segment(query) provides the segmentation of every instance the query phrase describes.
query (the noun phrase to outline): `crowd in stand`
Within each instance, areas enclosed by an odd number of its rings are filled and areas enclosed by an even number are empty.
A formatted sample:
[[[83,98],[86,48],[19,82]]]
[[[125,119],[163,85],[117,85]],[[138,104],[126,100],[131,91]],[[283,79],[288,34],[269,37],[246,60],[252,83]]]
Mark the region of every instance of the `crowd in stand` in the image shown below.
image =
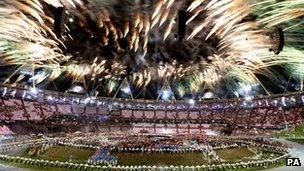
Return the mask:
[[[281,129],[302,123],[302,114],[304,114],[304,94],[300,93],[244,100],[235,99],[231,100],[209,101],[202,101],[192,104],[182,101],[167,102],[161,101],[132,100],[99,98],[93,98],[47,91],[38,93],[28,90],[0,87],[0,119],[2,123],[0,127],[0,135],[13,135],[15,143],[0,145],[0,152],[4,153],[17,148],[38,147],[31,151],[34,155],[43,152],[46,146],[38,146],[44,144],[52,145],[57,144],[79,148],[94,148],[96,152],[85,165],[79,165],[69,162],[39,161],[32,159],[12,157],[4,154],[0,155],[0,160],[32,161],[52,166],[76,167],[84,169],[84,167],[105,167],[109,169],[120,167],[127,170],[131,168],[124,166],[116,166],[119,159],[111,155],[112,151],[122,152],[173,153],[200,152],[213,159],[214,165],[203,165],[198,167],[207,169],[222,168],[242,168],[269,165],[277,162],[289,155],[286,147],[279,143],[267,139],[251,137],[258,135],[269,135]],[[216,154],[215,149],[232,148],[237,147],[253,147],[259,149],[270,149],[281,154],[280,156],[265,160],[235,163],[226,163]],[[56,132],[55,138],[32,141],[26,141],[31,133],[37,135],[41,133],[44,137]],[[157,166],[136,166],[140,168],[150,167],[153,171]],[[86,130],[97,130],[99,134],[90,133]],[[242,137],[221,137],[225,134]],[[74,131],[83,131],[80,136]],[[63,137],[58,135],[63,132]]]
[[[13,133],[10,129],[10,128],[5,125],[0,125],[0,135],[12,135]]]
[[[121,123],[151,123],[155,126],[143,130],[150,132],[158,133],[157,124],[165,124],[172,128],[174,133],[202,133],[202,124],[220,125],[221,128],[232,126],[239,133],[243,131],[252,134],[256,134],[255,131],[260,132],[267,130],[278,130],[302,122],[302,115],[304,111],[304,94],[299,93],[282,96],[273,96],[249,100],[240,100],[236,99],[232,100],[205,101],[197,102],[193,105],[183,101],[168,102],[158,101],[127,100],[119,99],[111,99],[101,98],[95,99],[74,95],[65,95],[58,93],[46,91],[35,94],[29,90],[24,90],[6,87],[5,92],[0,99],[0,120],[15,121],[41,121],[58,122],[64,125],[70,124],[62,121],[68,119],[62,117],[71,116],[70,119],[75,124],[81,123],[82,120],[89,122],[107,123],[112,124],[118,121]],[[25,98],[26,96],[20,96],[28,93],[30,98]],[[4,87],[0,87],[0,91],[4,93]],[[58,119],[53,120],[57,115]],[[11,93],[14,92],[14,97]]]
[[[120,124],[120,123],[108,125],[98,125],[90,123],[86,124],[67,124],[66,122],[55,127],[51,122],[45,122],[45,124],[38,124],[30,122],[13,122],[11,123],[3,123],[3,127],[8,129],[2,133],[0,135],[5,136],[9,136],[14,135],[14,137],[21,135],[28,135],[35,134],[33,135],[56,134],[61,134],[79,132],[84,133],[84,135],[90,135],[90,133],[103,133],[124,132],[138,134],[147,134],[180,135],[191,135],[195,134],[211,136],[226,135],[225,131],[229,128],[226,124],[165,124],[153,124],[149,123],[133,124]],[[276,133],[282,129],[266,128],[252,128],[238,127],[233,129],[230,135],[237,136],[270,136]]]

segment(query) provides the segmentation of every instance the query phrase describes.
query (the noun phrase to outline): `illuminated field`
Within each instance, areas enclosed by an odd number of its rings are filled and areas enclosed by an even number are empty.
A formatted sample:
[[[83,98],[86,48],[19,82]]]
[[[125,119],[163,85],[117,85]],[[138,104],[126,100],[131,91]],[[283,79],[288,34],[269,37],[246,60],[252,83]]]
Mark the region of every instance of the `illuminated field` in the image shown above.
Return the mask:
[[[118,164],[121,165],[154,165],[158,166],[179,165],[200,165],[207,164],[208,162],[208,157],[205,156],[201,153],[174,153],[176,154],[170,153],[124,153],[118,152],[120,153],[113,153],[113,155],[118,157]]]
[[[216,152],[220,157],[221,158],[228,162],[241,161],[245,158],[249,158],[254,156],[254,153],[253,153],[249,150],[246,148],[230,148],[228,149],[224,149],[216,150]]]
[[[30,157],[32,158],[48,160],[52,161],[56,161],[56,160],[64,162],[69,161],[79,163],[85,163],[88,159],[89,157],[93,155],[95,151],[91,149],[83,149],[75,148],[60,146],[56,146],[49,149],[48,149],[40,155],[34,157]],[[29,157],[28,152],[29,154],[29,149],[25,149],[27,150],[20,151],[19,153],[13,155],[18,155],[24,157]]]
[[[175,165],[173,166],[182,165],[199,165],[210,164],[210,161],[212,161],[211,157],[206,156],[202,153],[197,152],[191,153],[192,152],[182,153],[163,153],[159,152],[155,153],[128,152],[113,152],[112,155],[118,157],[118,165],[134,166],[135,165],[149,165],[164,166]],[[89,157],[93,155],[95,151],[90,149],[80,149],[68,147],[59,146],[55,146],[47,150],[41,154],[32,158],[48,160],[52,161],[56,161],[56,160],[65,162],[68,161],[80,163],[86,163]],[[226,149],[216,150],[216,153],[223,159],[227,162],[232,162],[241,161],[244,159],[249,159],[256,155],[246,148],[230,148]],[[29,157],[28,153],[29,149],[27,149],[19,154],[25,157]]]
[[[214,163],[214,159],[210,156],[206,156],[200,152],[173,153],[161,152],[154,152],[150,153],[146,152],[143,153],[139,152],[112,152],[111,155],[118,157],[118,165],[123,166],[144,166],[142,165],[151,166],[187,166],[206,165]],[[55,146],[46,150],[42,153],[38,155],[30,158],[37,159],[42,159],[52,161],[72,162],[77,163],[81,163],[85,164],[88,159],[95,153],[95,150],[91,149],[76,148],[64,146]],[[246,147],[239,147],[237,148],[229,148],[225,149],[215,150],[216,154],[227,163],[233,163],[243,161],[253,160],[257,155]],[[54,171],[59,169],[58,167],[52,167],[40,165],[28,165],[23,163],[7,162],[2,161],[0,164],[11,166],[9,167],[24,168],[35,171],[37,170],[46,171]],[[29,152],[31,148],[27,148],[29,149],[25,149],[11,153],[10,155],[15,156],[29,157]],[[61,168],[59,170],[71,171],[78,170],[74,168]],[[248,170],[261,170],[266,168],[252,168]],[[260,156],[260,158],[264,158],[266,156]],[[269,153],[266,155],[275,155]],[[269,167],[275,167],[274,165]],[[235,169],[238,170],[243,170],[241,169]]]

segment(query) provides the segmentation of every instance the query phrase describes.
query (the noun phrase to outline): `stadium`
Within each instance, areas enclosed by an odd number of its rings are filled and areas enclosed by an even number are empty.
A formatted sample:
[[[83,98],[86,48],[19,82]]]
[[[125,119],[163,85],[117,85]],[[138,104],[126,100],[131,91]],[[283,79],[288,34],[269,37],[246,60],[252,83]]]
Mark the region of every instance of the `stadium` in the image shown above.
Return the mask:
[[[270,171],[293,170],[303,170],[304,154],[304,57],[303,34],[304,0],[213,0],[209,1],[199,0],[122,0],[1,0],[0,5],[0,170],[52,170],[155,170],[228,170],[245,171],[266,170]],[[287,159],[296,161],[290,164]]]

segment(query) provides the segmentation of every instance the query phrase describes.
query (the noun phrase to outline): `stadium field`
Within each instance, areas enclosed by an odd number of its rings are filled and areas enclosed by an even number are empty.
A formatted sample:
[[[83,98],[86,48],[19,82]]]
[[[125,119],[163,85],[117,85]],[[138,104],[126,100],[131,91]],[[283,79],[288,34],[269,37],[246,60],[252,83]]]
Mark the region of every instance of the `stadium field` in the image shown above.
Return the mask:
[[[232,148],[216,150],[216,152],[219,156],[219,157],[223,159],[227,162],[243,161],[245,158],[249,158],[254,156],[255,154],[249,150],[247,150],[249,149],[245,147],[243,148]]]

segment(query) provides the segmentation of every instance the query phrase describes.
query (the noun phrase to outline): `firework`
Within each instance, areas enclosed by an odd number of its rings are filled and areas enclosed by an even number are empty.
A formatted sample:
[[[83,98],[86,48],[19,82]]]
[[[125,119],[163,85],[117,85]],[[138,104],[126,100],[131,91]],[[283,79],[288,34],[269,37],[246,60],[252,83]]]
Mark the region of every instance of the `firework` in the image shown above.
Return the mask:
[[[1,19],[0,34],[0,43],[2,51],[0,55],[2,59],[6,65],[32,65],[33,67],[58,64],[59,62],[68,59],[61,52],[61,51],[58,47],[59,43],[47,37],[46,33],[52,31],[45,26],[40,25],[42,19],[38,17],[38,13],[33,12],[28,8],[24,11],[32,12],[31,16],[36,16],[38,24],[31,20],[23,13],[17,8],[12,7],[11,5],[7,4],[7,7],[0,8],[1,14],[5,19]],[[11,3],[19,7],[19,5],[16,5],[14,1],[11,1]],[[20,7],[24,10],[24,6]]]
[[[304,0],[287,0],[279,2],[272,0],[255,1],[243,0],[213,0],[209,1],[199,0],[192,1],[187,7],[182,1],[168,0],[149,1],[143,6],[138,2],[123,2],[131,6],[121,7],[129,10],[116,10],[117,1],[93,1],[89,3],[84,3],[80,0],[30,0],[26,1],[10,0],[4,0],[0,9],[0,63],[4,65],[31,68],[34,72],[35,68],[43,68],[51,72],[42,79],[54,80],[63,73],[75,81],[84,81],[87,76],[92,82],[106,80],[108,93],[114,92],[118,80],[124,80],[127,76],[133,85],[145,88],[150,84],[173,80],[185,82],[188,87],[181,85],[177,86],[177,92],[181,97],[188,93],[195,95],[206,87],[210,89],[216,89],[223,80],[230,84],[234,79],[245,85],[261,84],[256,75],[274,76],[270,68],[277,65],[284,66],[287,74],[301,81],[301,89],[303,89],[303,59],[302,61],[303,51],[301,35],[303,23],[296,20],[304,16]],[[64,7],[66,15],[72,19],[72,23],[62,22],[64,34],[60,40],[53,31],[54,20],[50,11],[46,11],[45,4],[55,7]],[[175,20],[180,9],[185,9],[190,15],[186,23],[189,31],[186,42],[178,42],[172,37],[178,29]],[[86,49],[92,46],[97,52],[80,52],[71,53],[68,44],[72,40],[79,38],[77,33],[71,34],[70,30],[76,27],[89,40],[83,51],[91,51]],[[285,35],[285,45],[284,50],[275,35],[275,28],[282,28],[281,32]],[[275,50],[276,55],[268,50]],[[21,75],[17,82],[23,79]]]
[[[170,20],[169,24],[166,30],[165,31],[164,35],[163,40],[166,40],[169,35],[170,34],[175,23],[174,19],[175,21],[175,16],[173,16]]]
[[[282,23],[287,22],[294,19],[304,16],[304,1],[302,0],[288,0],[280,2],[273,4],[271,4],[263,8],[266,9],[271,9],[262,15],[262,17],[265,17],[258,22],[262,23],[267,24],[268,27],[270,27],[278,25]]]

